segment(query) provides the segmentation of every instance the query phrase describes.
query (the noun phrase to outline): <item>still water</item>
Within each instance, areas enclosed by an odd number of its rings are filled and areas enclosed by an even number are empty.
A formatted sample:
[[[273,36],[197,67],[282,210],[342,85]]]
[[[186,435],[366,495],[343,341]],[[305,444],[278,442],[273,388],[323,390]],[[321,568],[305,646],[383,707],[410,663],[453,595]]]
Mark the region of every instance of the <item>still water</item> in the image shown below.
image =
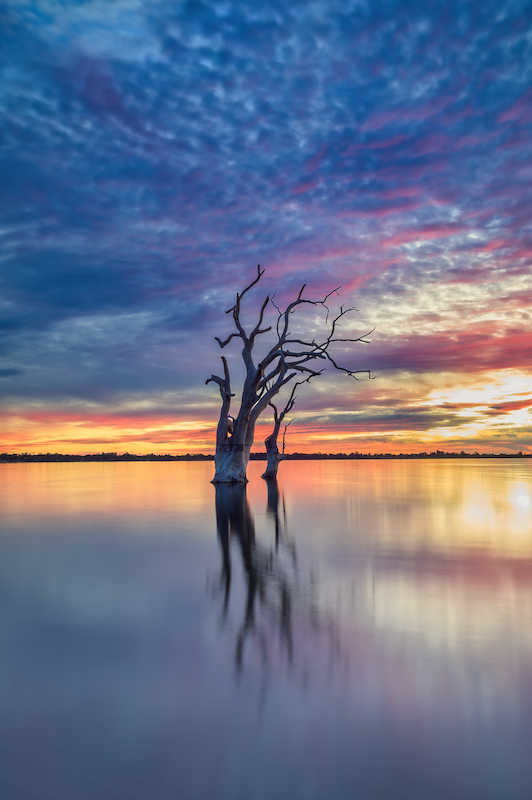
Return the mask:
[[[211,486],[213,463],[0,464],[0,797],[10,800],[248,800],[531,800],[532,784],[532,466],[528,460],[485,461],[290,462],[281,465],[278,484],[261,481],[262,463],[250,463],[248,489]]]

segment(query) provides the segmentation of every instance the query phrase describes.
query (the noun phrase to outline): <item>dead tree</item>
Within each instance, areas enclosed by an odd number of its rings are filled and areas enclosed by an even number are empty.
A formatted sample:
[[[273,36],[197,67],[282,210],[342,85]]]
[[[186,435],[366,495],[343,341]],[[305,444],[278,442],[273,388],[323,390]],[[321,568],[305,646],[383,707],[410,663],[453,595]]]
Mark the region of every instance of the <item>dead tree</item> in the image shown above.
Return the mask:
[[[232,315],[236,330],[223,341],[215,336],[222,350],[235,338],[241,338],[243,345],[242,356],[246,370],[239,411],[235,419],[229,415],[231,399],[234,395],[231,391],[230,376],[227,361],[222,355],[224,374],[222,378],[213,374],[205,383],[214,382],[218,384],[222,401],[220,416],[217,428],[214,483],[238,483],[247,481],[246,471],[258,417],[268,406],[281,389],[295,378],[302,375],[307,379],[321,374],[325,368],[315,369],[319,360],[331,363],[335,369],[342,371],[356,380],[358,374],[364,373],[371,377],[370,370],[350,370],[337,364],[329,351],[331,344],[339,342],[365,342],[368,334],[355,338],[337,338],[335,334],[340,320],[354,308],[345,309],[341,305],[339,314],[330,321],[327,301],[340,287],[335,288],[321,300],[311,300],[303,297],[305,283],[297,296],[282,312],[268,294],[262,304],[257,323],[250,332],[246,331],[240,319],[241,303],[244,296],[260,279],[264,273],[259,264],[257,276],[241,293],[237,293],[235,305],[225,312]],[[329,334],[321,341],[293,338],[289,327],[291,314],[302,304],[325,308]],[[257,337],[272,330],[272,326],[262,327],[267,306],[271,301],[277,312],[275,343],[257,365],[254,361],[253,351]]]
[[[295,391],[298,386],[305,381],[295,383],[290,396],[283,410],[279,413],[276,405],[271,401],[269,405],[273,408],[274,414],[274,427],[272,433],[265,439],[265,443],[267,458],[267,467],[261,478],[273,478],[277,476],[278,468],[280,463],[284,458],[285,453],[286,433],[287,428],[294,420],[285,424],[282,442],[282,451],[279,451],[278,444],[278,437],[282,423],[286,416],[292,409],[296,401]]]

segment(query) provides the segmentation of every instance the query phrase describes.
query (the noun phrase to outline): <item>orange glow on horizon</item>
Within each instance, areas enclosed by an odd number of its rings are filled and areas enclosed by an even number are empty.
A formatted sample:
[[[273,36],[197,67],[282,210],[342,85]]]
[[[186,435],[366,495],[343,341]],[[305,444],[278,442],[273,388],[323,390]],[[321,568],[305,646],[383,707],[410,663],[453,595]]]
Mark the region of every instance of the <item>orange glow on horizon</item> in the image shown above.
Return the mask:
[[[156,419],[142,419],[134,426],[129,422],[122,426],[118,420],[112,427],[96,419],[86,420],[82,426],[67,419],[48,423],[43,419],[39,422],[33,422],[23,430],[15,430],[3,436],[1,453],[47,453],[80,454],[99,453],[166,454],[177,455],[214,452],[216,429],[211,420],[188,422],[166,422]],[[317,453],[413,453],[434,451],[487,453],[494,452],[532,452],[530,445],[517,442],[510,436],[482,437],[482,431],[470,430],[467,438],[454,436],[452,429],[422,431],[392,430],[358,430],[349,424],[339,427],[314,423],[306,423],[302,420],[288,428],[286,440],[286,453]],[[264,451],[263,442],[271,431],[271,423],[262,422],[257,425],[253,452]],[[279,446],[283,443],[280,435]]]
[[[301,408],[296,408],[286,439],[286,453],[383,453],[454,452],[503,453],[532,452],[530,425],[532,398],[529,375],[513,370],[459,380],[448,375],[413,382],[409,376],[361,383],[342,392],[336,390],[325,392],[321,387],[301,399]],[[67,454],[110,453],[159,454],[214,453],[218,406],[204,401],[194,405],[175,402],[178,411],[150,412],[150,407],[117,407],[104,410],[59,408],[6,409],[0,415],[2,434],[0,453],[62,453]],[[257,423],[253,452],[264,451],[263,441],[271,432],[272,418],[266,414]]]

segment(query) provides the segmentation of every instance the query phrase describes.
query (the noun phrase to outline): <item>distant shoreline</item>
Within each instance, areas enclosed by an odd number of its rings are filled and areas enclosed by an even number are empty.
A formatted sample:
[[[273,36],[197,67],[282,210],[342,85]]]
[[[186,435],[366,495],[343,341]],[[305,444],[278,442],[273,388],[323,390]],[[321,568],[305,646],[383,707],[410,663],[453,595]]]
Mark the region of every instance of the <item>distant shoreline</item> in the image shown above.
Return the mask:
[[[80,455],[56,454],[20,454],[0,453],[0,463],[49,463],[62,462],[66,463],[75,462],[126,462],[147,461],[152,462],[167,461],[184,461],[191,462],[214,461],[214,455],[210,454],[161,455],[153,454],[144,455],[107,453]],[[428,459],[464,459],[481,458],[485,459],[518,458],[532,458],[532,453],[492,453],[486,454],[476,453],[434,451],[429,453],[395,454],[373,454],[353,453],[349,454],[295,453],[285,455],[285,460],[397,460]],[[251,453],[250,461],[266,461],[266,453]]]

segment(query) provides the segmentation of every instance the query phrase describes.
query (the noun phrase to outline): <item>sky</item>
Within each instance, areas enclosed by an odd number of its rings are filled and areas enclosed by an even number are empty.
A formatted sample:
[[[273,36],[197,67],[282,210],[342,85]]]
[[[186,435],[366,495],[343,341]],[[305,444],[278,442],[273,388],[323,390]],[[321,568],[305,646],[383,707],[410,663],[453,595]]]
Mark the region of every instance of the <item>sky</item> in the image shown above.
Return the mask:
[[[331,368],[299,391],[286,441],[288,452],[532,452],[531,416],[532,184],[532,2],[493,0],[369,0],[253,0],[188,0],[4,0],[0,5],[0,143],[0,452],[212,453],[220,399],[216,385],[204,381],[222,369],[216,335],[224,339],[233,329],[227,310],[261,265],[266,274],[247,296],[243,316],[250,324],[268,291],[284,305],[306,284],[305,296],[316,299],[339,286],[330,308],[356,306],[341,330],[347,337],[372,331],[369,344],[336,345],[335,356],[349,369],[371,370],[372,378],[358,381]],[[236,395],[242,376],[238,340],[226,347]],[[318,315],[302,314],[294,324],[313,337],[324,327]],[[255,451],[272,427],[267,413],[257,429]]]

